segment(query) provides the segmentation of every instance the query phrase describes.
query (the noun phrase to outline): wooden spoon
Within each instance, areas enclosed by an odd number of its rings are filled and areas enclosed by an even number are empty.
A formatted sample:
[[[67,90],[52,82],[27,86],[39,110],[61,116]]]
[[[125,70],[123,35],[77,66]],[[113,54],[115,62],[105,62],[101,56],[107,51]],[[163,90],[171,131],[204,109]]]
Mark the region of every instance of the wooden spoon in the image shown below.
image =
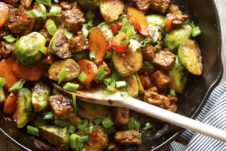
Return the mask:
[[[222,130],[201,122],[195,120],[169,111],[155,106],[131,97],[126,98],[122,97],[121,93],[120,92],[116,92],[112,94],[108,95],[104,94],[103,90],[96,90],[94,91],[76,91],[76,96],[82,101],[97,104],[109,106],[122,107],[130,109],[137,112],[142,113],[149,116],[169,123],[180,127],[183,128],[211,137],[221,141],[226,142],[226,131]],[[67,92],[63,90],[58,85],[57,88],[65,93],[70,94],[72,93],[68,92]]]

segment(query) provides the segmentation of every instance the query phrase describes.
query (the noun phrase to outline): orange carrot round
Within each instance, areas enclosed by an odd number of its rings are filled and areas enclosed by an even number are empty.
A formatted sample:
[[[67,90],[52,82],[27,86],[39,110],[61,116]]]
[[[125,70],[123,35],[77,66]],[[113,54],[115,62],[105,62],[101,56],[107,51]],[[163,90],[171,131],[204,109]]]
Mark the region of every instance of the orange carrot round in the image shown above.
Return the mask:
[[[6,99],[4,104],[3,111],[5,114],[13,114],[16,110],[17,93],[10,93],[10,94]]]

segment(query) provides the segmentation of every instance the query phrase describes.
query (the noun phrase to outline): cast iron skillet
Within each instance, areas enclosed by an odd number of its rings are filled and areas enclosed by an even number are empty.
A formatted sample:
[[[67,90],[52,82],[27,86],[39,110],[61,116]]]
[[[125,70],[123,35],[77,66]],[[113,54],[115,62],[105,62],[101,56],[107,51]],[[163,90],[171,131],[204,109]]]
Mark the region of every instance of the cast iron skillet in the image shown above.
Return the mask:
[[[223,71],[221,59],[221,34],[218,14],[213,0],[175,0],[173,1],[183,9],[186,12],[191,15],[191,17],[197,25],[199,25],[202,31],[202,35],[197,39],[202,51],[203,60],[204,66],[204,73],[201,77],[197,77],[191,76],[189,79],[188,85],[185,93],[180,98],[178,109],[179,109],[179,113],[190,117],[195,118],[206,101],[211,92],[220,81],[222,76]],[[158,150],[172,141],[182,132],[182,129],[166,124],[158,124],[159,122],[154,120],[138,114],[133,114],[138,117],[144,122],[150,120],[157,125],[155,129],[150,133],[143,133],[143,144],[139,147],[133,147],[127,148],[119,147],[119,150],[138,151]],[[23,130],[19,131],[14,124],[9,118],[4,117],[0,113],[0,132],[7,137],[10,141],[14,143],[19,147],[24,150],[34,150],[41,151],[45,150],[52,151],[56,151],[60,149],[58,149],[50,145],[45,141],[39,140],[35,138],[24,133]]]

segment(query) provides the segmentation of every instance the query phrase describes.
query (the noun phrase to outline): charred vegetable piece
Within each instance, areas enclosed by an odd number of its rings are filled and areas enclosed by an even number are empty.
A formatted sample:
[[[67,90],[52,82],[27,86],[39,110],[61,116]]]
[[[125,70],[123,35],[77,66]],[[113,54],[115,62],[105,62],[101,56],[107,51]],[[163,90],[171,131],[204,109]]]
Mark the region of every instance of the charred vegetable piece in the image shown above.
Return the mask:
[[[67,128],[60,128],[60,127],[44,125],[39,127],[40,133],[45,140],[54,145],[62,149],[68,149],[69,143],[69,133],[67,132]]]
[[[131,76],[129,75],[133,74],[139,70],[142,66],[142,60],[143,60],[142,56],[142,52],[139,50],[138,50],[135,52],[129,49],[125,54],[121,55],[116,52],[116,51],[114,52],[112,57],[114,65],[114,66],[119,73],[123,76]]]
[[[115,141],[118,142],[123,145],[140,145],[141,143],[141,135],[138,130],[129,130],[127,131],[122,131],[116,132],[115,137]]]
[[[39,82],[40,83],[36,83],[32,91],[32,104],[35,112],[39,112],[43,110],[47,107],[48,103],[48,99],[50,94],[50,89],[45,83]]]
[[[97,8],[98,7],[99,7],[101,0],[78,0],[79,3],[82,8],[88,9],[92,10]]]
[[[127,83],[126,81],[127,84],[126,89],[128,93],[131,97],[135,97],[138,96],[139,91],[139,87],[137,79],[138,78],[134,75],[129,76],[127,79]]]
[[[127,13],[130,21],[136,30],[140,32],[141,34],[146,36],[147,34],[148,36],[148,24],[146,16],[143,14],[144,13],[132,7],[128,7],[127,11],[128,11]]]
[[[54,95],[49,97],[49,101],[50,105],[54,112],[57,117],[61,119],[67,119],[73,115],[73,111],[72,100],[62,95]]]
[[[8,5],[2,2],[0,2],[0,12],[1,16],[0,23],[0,29],[4,26],[8,19],[9,13],[9,9]]]
[[[96,28],[93,28],[90,33],[89,38],[89,45],[90,53],[92,53],[95,57],[95,62],[100,63],[102,62],[105,56],[108,46],[108,44],[105,37],[100,29]]]
[[[23,88],[18,91],[17,109],[17,115],[16,119],[17,119],[16,123],[18,128],[22,128],[27,124],[32,113],[32,107],[31,94],[30,90],[26,89],[28,88]]]
[[[100,4],[100,8],[101,14],[106,22],[111,22],[118,19],[119,15],[121,15],[123,13],[124,5],[122,1],[120,0],[102,0]]]
[[[175,62],[174,66],[172,70],[170,70],[169,75],[171,79],[170,88],[174,89],[177,93],[183,93],[185,87],[187,82],[187,75],[186,71],[184,67],[180,61],[178,57],[177,58]]]
[[[37,32],[33,32],[20,38],[15,44],[15,49],[13,52],[16,58],[21,64],[26,65],[31,65],[35,64],[41,59],[42,55],[42,51],[46,49],[45,45],[46,41],[45,37],[41,34]]]
[[[64,68],[66,72],[65,79],[64,77],[63,81],[70,81],[74,79],[78,76],[80,72],[80,68],[78,64],[73,60],[71,59],[66,59],[68,60],[64,60],[58,61],[51,65],[51,66],[48,71],[49,77],[52,81],[53,80],[57,81],[57,77],[61,70]]]
[[[69,48],[69,44],[68,40],[65,36],[64,31],[65,30],[61,28],[59,29],[58,29],[56,33],[53,36],[49,44],[49,53],[54,54],[61,58],[68,58],[72,56],[73,55],[73,51],[70,49]]]
[[[103,106],[89,103],[80,103],[79,106],[79,110],[78,112],[79,116],[83,117],[84,118],[93,120],[94,119],[100,118],[104,118],[108,116],[109,115],[109,111],[108,108]]]
[[[89,139],[88,140],[85,144],[85,146],[84,146],[87,151],[101,151],[105,149],[107,147],[108,143],[108,136],[104,129],[101,127],[97,126],[96,125],[93,129],[92,133],[89,135]]]
[[[176,53],[178,48],[179,48],[181,44],[191,36],[192,30],[191,26],[189,25],[185,25],[181,27],[181,28],[173,30],[165,36],[164,42],[166,46],[169,50],[174,52]]]
[[[185,40],[180,47],[178,52],[178,56],[181,62],[187,70],[191,73],[195,75],[201,75],[203,70],[202,63],[201,53],[200,49],[198,45],[195,41],[191,40]]]
[[[85,83],[85,86],[90,86],[91,82],[94,80],[95,80],[98,69],[96,65],[96,64],[93,63],[93,62],[86,59],[83,59],[78,62],[80,66],[82,72],[81,73],[79,77],[80,83],[81,81],[84,85]]]

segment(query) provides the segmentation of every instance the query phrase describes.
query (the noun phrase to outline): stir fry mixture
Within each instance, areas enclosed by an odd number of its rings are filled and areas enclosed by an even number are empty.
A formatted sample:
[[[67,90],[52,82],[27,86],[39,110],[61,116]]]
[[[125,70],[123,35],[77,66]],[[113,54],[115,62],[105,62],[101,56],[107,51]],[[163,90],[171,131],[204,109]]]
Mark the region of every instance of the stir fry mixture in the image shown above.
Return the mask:
[[[25,131],[29,134],[44,140],[61,149],[71,149],[75,151],[87,151],[116,150],[118,145],[125,146],[142,144],[142,132],[151,131],[155,125],[150,122],[141,130],[139,119],[130,116],[130,111],[125,108],[115,108],[86,103],[81,100],[76,99],[76,90],[91,90],[97,87],[101,86],[106,95],[119,91],[124,98],[131,96],[173,112],[177,112],[177,94],[183,94],[189,74],[200,76],[203,69],[200,49],[194,37],[201,35],[201,31],[179,7],[168,0],[70,0],[1,0],[0,5],[0,104],[4,114],[13,118],[18,128]],[[72,96],[68,96],[65,92],[70,92]]]

